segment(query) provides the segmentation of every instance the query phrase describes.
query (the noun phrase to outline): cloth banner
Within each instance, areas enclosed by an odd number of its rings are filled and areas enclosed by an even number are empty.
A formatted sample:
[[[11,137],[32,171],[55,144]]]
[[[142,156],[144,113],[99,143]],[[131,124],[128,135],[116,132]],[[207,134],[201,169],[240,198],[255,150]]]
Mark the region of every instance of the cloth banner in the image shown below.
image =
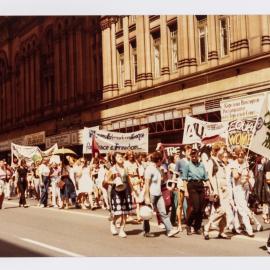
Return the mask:
[[[234,120],[251,119],[257,118],[261,110],[264,100],[264,94],[256,94],[252,95],[248,95],[235,98],[231,99],[222,100],[220,103],[221,111],[221,121],[224,122],[229,122]]]
[[[45,151],[42,151],[39,147],[35,146],[27,146],[19,145],[12,143],[11,144],[11,148],[12,158],[13,160],[13,155],[17,157],[19,159],[25,159],[27,163],[27,164],[31,164],[33,161],[33,157],[38,156],[44,157],[47,156],[51,156],[54,150],[59,148],[58,147],[57,144],[56,144],[49,149]]]
[[[270,110],[269,106],[270,104],[269,100],[270,96],[269,94],[266,99],[265,97],[264,103],[262,107],[261,112],[257,120],[256,129],[250,145],[249,149],[254,152],[270,159]]]
[[[124,152],[130,149],[136,152],[148,152],[148,129],[144,129],[139,131],[128,133],[123,133],[113,132],[105,130],[100,130],[88,128],[85,128],[84,131],[83,154],[92,154],[92,140],[93,133],[95,136],[95,140],[99,149],[100,153],[106,153],[110,151],[115,151]]]
[[[228,135],[228,124],[223,122],[208,122],[197,119],[187,115],[185,119],[185,123],[183,139],[183,144],[204,143],[204,144],[208,143],[205,141],[211,140],[211,142],[221,140],[226,140]]]

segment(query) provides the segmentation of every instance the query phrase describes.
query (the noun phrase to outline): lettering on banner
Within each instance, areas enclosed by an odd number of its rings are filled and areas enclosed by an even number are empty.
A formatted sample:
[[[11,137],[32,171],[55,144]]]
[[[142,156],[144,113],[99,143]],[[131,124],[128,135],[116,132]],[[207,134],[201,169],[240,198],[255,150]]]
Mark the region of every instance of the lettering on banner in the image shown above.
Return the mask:
[[[263,125],[269,130],[266,133],[266,137],[262,145],[267,148],[270,149],[270,111],[267,111],[267,112],[264,117],[265,119],[263,123]]]
[[[261,129],[262,123],[262,118],[259,118],[257,122],[257,119],[249,120],[235,120],[230,122],[228,128],[228,144],[232,146],[237,145],[244,146],[242,147],[247,147],[250,145],[252,137],[253,137],[253,133],[254,131],[256,135],[257,130]]]
[[[190,138],[194,137],[194,134],[201,139],[202,139],[202,138],[204,134],[205,130],[204,126],[203,126],[198,123],[192,123],[194,124],[189,124],[187,127],[187,137]]]

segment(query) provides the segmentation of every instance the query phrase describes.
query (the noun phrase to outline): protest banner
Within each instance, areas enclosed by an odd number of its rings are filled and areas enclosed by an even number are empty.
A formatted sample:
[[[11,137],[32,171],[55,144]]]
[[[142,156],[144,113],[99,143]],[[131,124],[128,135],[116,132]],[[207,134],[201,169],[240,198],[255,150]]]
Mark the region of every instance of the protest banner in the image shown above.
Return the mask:
[[[186,144],[201,143],[207,138],[214,138],[217,140],[226,140],[227,136],[227,124],[222,122],[217,122],[213,123],[200,120],[187,115],[185,119],[185,123],[183,139],[183,144]]]
[[[264,101],[260,114],[257,120],[256,129],[252,138],[251,143],[249,149],[250,150],[258,154],[268,158],[270,159],[270,107],[270,95],[268,94]]]
[[[92,139],[93,133],[95,136],[95,140],[98,146],[100,153],[106,153],[109,151],[115,151],[124,152],[130,149],[136,152],[148,152],[148,129],[144,129],[139,131],[128,133],[123,133],[113,132],[105,130],[99,130],[95,129],[85,128],[84,133],[83,154],[92,154]]]
[[[222,100],[220,103],[221,111],[221,121],[224,122],[228,122],[236,120],[248,119],[252,119],[257,118],[260,112],[264,99],[264,94],[257,94],[253,95],[249,95],[242,97],[235,98],[226,100]]]
[[[254,131],[259,127],[256,127],[256,123],[257,118],[255,118],[251,120],[246,119],[230,121],[228,125],[228,138],[227,143],[230,147],[237,146],[241,146],[245,148],[249,147]]]
[[[58,149],[57,143],[49,149],[45,150],[47,151],[42,151],[39,147],[35,146],[29,146],[19,145],[12,143],[11,142],[11,146],[12,160],[13,162],[13,156],[17,157],[19,159],[25,159],[27,163],[27,164],[31,164],[33,161],[33,157],[38,156],[44,157],[47,156],[51,156],[56,149]]]

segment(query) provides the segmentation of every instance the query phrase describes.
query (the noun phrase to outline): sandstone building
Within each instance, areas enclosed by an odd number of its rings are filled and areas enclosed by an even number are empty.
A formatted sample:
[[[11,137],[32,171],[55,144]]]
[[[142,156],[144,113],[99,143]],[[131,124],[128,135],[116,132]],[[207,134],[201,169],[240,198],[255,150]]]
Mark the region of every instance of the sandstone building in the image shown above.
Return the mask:
[[[148,16],[24,17],[0,17],[0,151],[7,151],[10,140],[20,141],[26,135],[44,132],[43,139],[48,141],[47,147],[51,137],[67,145],[80,144],[80,137],[75,134],[85,126],[99,126],[106,129],[125,132],[133,131],[145,127],[149,128],[151,150],[158,141],[167,142],[181,142],[185,115],[190,114],[208,121],[220,121],[220,103],[222,99],[269,90],[270,60],[270,17],[266,15],[245,16],[201,15],[159,16]]]

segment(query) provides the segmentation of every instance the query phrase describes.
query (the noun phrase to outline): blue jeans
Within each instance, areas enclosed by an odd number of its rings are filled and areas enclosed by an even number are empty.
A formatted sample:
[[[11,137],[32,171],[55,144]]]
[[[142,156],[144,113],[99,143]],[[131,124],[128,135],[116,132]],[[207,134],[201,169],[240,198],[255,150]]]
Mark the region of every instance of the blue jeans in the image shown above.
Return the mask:
[[[152,203],[154,207],[159,213],[163,223],[164,223],[167,233],[171,231],[172,229],[172,225],[169,217],[166,212],[166,209],[164,200],[162,195],[156,196],[151,195],[150,197],[151,203]],[[143,229],[145,233],[151,232],[150,231],[150,225],[149,220],[145,220],[143,225]]]

